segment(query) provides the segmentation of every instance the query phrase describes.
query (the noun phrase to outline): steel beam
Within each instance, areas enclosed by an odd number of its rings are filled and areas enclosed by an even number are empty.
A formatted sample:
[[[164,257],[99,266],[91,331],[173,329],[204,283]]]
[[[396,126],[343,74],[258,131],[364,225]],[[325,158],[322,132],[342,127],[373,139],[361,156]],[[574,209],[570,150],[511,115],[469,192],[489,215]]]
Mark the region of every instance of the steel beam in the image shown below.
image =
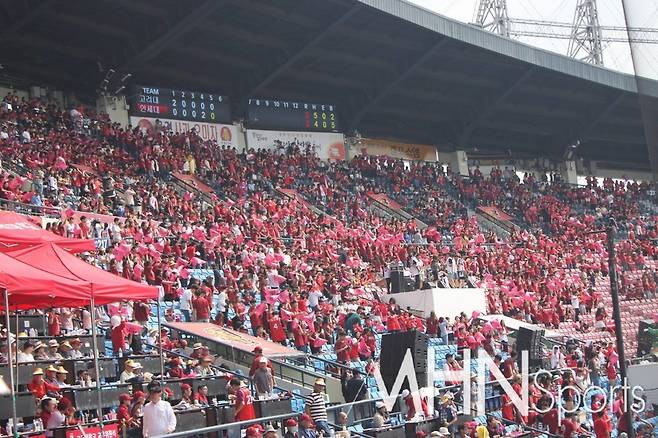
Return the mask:
[[[361,108],[352,118],[350,125],[350,132],[356,129],[363,118],[371,109],[378,105],[387,94],[398,85],[410,76],[419,67],[426,62],[448,43],[448,37],[443,37],[430,48],[421,56],[405,69],[400,72],[398,76],[384,86],[364,105]]]
[[[308,50],[317,44],[330,33],[343,24],[361,10],[360,4],[355,4],[352,8],[335,20],[299,49],[291,56],[263,76],[256,85],[252,86],[248,91],[241,94],[245,99],[256,95],[264,88],[273,82],[280,74],[284,72],[304,56]]]
[[[614,98],[610,104],[605,107],[604,110],[599,113],[593,118],[587,124],[581,131],[578,136],[576,140],[582,141],[587,139],[587,138],[603,119],[613,112],[619,104],[624,98],[626,96],[626,92],[621,92]]]
[[[3,40],[19,31],[26,25],[31,22],[34,18],[46,11],[50,9],[56,2],[56,0],[46,0],[39,3],[39,5],[31,9],[30,10],[28,6],[28,11],[19,19],[12,22],[11,24],[0,31],[0,40]]]
[[[535,73],[536,66],[531,66],[519,77],[501,93],[494,97],[490,104],[486,106],[486,102],[482,102],[482,106],[483,110],[465,127],[459,137],[459,142],[462,144],[467,143],[475,130],[481,122],[491,115],[496,109],[498,105],[504,101],[522,84]]]
[[[140,67],[155,57],[170,45],[190,30],[193,26],[224,5],[224,2],[217,0],[206,0],[202,5],[195,9],[163,34],[144,47],[120,68],[121,71],[127,72]]]

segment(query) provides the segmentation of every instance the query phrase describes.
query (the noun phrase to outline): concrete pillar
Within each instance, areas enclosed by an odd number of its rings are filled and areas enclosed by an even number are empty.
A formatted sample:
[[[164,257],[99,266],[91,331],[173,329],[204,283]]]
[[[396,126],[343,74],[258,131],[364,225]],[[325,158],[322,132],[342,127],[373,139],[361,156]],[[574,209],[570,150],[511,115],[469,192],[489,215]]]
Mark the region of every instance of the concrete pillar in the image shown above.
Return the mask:
[[[578,179],[576,162],[573,160],[568,160],[560,163],[559,170],[563,181],[569,184],[576,185],[578,184]]]
[[[108,114],[111,121],[115,123],[119,123],[124,128],[130,124],[129,114],[124,96],[100,96],[97,100],[97,111]]]
[[[468,176],[469,174],[467,155],[465,151],[461,150],[456,151],[447,153],[439,153],[439,157],[440,161],[445,162],[449,165],[453,173],[464,176]]]

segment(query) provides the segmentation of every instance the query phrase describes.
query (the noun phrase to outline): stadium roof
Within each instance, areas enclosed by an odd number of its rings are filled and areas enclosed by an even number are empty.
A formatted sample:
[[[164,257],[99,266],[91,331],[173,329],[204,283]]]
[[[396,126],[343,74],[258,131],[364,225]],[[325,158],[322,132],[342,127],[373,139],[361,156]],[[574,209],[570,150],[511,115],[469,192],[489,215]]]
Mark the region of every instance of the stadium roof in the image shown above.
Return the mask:
[[[222,93],[231,97],[238,118],[248,97],[267,97],[339,104],[343,127],[365,135],[432,144],[448,149],[464,148],[485,153],[561,158],[569,146],[580,140],[579,156],[641,168],[650,167],[634,77],[585,63],[501,37],[433,13],[401,0],[121,0],[25,0],[0,3],[3,73],[47,85],[80,90],[92,95],[109,68],[132,74],[135,83]],[[647,82],[648,93],[658,97],[658,82]]]

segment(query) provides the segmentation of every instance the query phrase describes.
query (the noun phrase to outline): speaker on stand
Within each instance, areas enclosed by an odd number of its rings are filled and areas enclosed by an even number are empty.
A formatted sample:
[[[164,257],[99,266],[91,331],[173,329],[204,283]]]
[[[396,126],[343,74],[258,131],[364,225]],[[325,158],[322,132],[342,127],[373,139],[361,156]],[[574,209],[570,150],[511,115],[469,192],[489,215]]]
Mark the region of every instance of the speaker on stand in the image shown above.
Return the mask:
[[[392,294],[400,293],[405,291],[404,266],[400,263],[392,263],[389,265],[390,275],[390,289]]]
[[[518,357],[520,362],[522,351],[528,351],[529,367],[541,367],[543,358],[542,349],[543,351],[542,342],[546,330],[536,328],[520,327],[516,339],[516,350],[519,354]]]
[[[643,357],[649,355],[653,351],[654,337],[649,333],[649,329],[658,329],[657,325],[652,320],[648,319],[643,320],[639,321],[638,332],[637,357]]]
[[[407,350],[411,350],[414,368],[419,388],[427,386],[427,367],[428,337],[423,332],[413,331],[383,334],[381,344],[380,367],[382,376],[388,391],[391,391],[393,385],[401,368]],[[406,378],[403,384],[403,389],[410,389]]]

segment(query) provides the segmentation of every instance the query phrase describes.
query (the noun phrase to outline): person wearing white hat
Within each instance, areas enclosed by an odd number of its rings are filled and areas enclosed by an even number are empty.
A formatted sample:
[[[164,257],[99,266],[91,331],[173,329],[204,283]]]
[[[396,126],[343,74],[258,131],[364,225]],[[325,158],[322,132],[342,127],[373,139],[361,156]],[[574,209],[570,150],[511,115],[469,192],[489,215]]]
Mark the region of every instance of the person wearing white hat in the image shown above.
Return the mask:
[[[382,401],[377,401],[375,404],[376,411],[373,417],[372,422],[372,428],[381,428],[390,423],[389,413],[388,412],[385,403]]]
[[[326,384],[323,378],[318,378],[314,383],[314,391],[310,394],[305,406],[306,413],[312,417],[318,431],[322,433],[322,436],[331,436],[332,432],[329,426],[326,405],[326,396],[325,394]]]
[[[262,399],[268,398],[272,395],[274,384],[275,386],[274,378],[270,369],[268,366],[269,361],[265,356],[261,356],[259,360],[259,366],[256,370],[253,376],[253,381],[255,385],[257,396]]]
[[[49,360],[63,360],[63,356],[58,352],[59,344],[56,339],[51,339],[48,343],[48,350],[47,355]]]
[[[120,383],[125,383],[130,380],[136,377],[136,375],[134,371],[135,362],[130,359],[125,361],[124,366],[124,370],[120,375]]]

